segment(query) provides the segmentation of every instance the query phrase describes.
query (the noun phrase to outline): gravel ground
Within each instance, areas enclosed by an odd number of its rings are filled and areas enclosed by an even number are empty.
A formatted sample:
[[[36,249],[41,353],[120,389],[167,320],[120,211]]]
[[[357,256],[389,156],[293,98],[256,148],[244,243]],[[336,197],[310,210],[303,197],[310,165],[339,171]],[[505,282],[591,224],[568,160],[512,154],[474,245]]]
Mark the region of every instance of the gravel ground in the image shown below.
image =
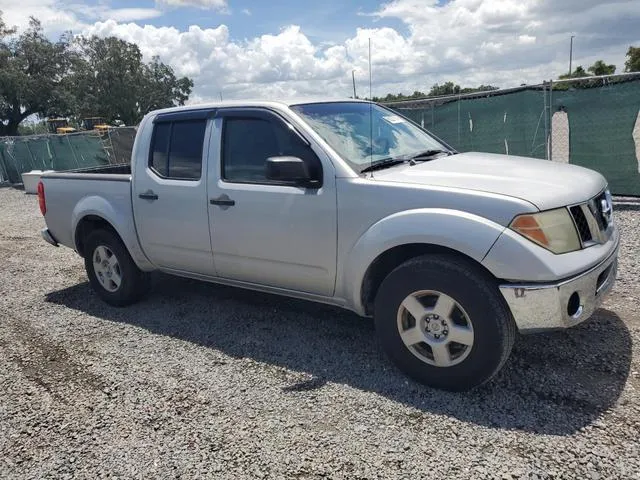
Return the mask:
[[[372,322],[330,307],[161,275],[155,276],[153,292],[143,303],[124,309],[107,307],[89,290],[81,259],[68,249],[48,246],[38,236],[43,224],[35,198],[15,189],[1,188],[0,193],[0,368],[0,477],[5,478],[354,478],[577,478],[581,479],[640,478],[640,256],[640,213],[631,201],[615,213],[623,235],[618,284],[602,309],[588,322],[569,331],[519,338],[510,360],[495,382],[465,395],[436,391],[414,384],[389,365],[376,344]]]

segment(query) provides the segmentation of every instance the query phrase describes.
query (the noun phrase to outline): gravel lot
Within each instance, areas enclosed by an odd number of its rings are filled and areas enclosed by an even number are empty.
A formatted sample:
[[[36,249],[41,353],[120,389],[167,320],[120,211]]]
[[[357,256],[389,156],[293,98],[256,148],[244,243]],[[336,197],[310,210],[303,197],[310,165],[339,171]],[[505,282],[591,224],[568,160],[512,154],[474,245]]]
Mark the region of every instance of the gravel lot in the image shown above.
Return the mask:
[[[570,331],[519,338],[505,370],[489,385],[471,393],[455,394],[431,390],[409,381],[386,361],[376,344],[372,322],[330,307],[161,275],[155,276],[152,294],[142,303],[122,310],[106,306],[89,290],[81,259],[69,249],[49,247],[38,236],[43,223],[35,198],[12,188],[0,188],[0,435],[0,478],[409,478],[577,478],[581,479],[640,478],[640,212],[630,203],[615,213],[623,235],[619,280],[613,294],[591,320]]]

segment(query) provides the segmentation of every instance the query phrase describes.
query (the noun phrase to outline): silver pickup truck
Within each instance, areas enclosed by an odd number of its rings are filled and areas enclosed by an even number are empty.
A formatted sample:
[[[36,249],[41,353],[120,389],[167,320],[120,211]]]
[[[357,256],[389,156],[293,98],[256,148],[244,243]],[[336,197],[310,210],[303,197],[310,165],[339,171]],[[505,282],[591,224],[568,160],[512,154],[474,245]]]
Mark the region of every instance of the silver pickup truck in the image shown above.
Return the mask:
[[[115,173],[46,173],[38,187],[40,207],[46,219],[45,241],[70,247],[83,257],[90,283],[100,297],[113,306],[135,303],[149,288],[148,272],[157,271],[335,305],[374,319],[379,340],[391,360],[409,376],[437,388],[463,391],[489,381],[509,357],[517,330],[523,333],[572,327],[590,317],[615,281],[619,234],[612,217],[612,203],[605,179],[599,173],[576,166],[526,158],[482,153],[460,153],[402,115],[369,101],[323,101],[302,103],[228,102],[166,109],[148,113],[138,127],[130,165]]]

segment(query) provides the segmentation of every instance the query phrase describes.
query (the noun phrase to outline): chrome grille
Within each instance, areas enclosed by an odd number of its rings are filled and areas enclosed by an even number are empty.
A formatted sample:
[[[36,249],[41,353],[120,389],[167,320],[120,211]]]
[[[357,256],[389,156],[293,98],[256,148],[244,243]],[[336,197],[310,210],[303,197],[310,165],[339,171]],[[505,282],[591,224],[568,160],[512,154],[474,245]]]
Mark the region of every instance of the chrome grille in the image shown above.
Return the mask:
[[[598,225],[601,230],[605,230],[609,225],[610,219],[606,217],[604,213],[604,209],[607,208],[607,196],[605,192],[596,197],[594,201],[595,215]]]
[[[611,232],[610,228],[611,224],[611,202],[606,190],[597,196],[582,204],[573,206],[569,208],[571,214],[580,237],[583,247],[587,247],[592,245],[605,243],[609,239]]]

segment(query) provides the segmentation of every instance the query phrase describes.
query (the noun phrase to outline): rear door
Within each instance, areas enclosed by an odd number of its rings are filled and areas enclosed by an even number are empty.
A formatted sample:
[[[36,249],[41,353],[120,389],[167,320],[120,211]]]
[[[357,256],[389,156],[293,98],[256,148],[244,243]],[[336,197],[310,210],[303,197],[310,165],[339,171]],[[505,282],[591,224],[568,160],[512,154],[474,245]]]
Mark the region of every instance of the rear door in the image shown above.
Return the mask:
[[[212,133],[209,171],[210,221],[212,248],[218,276],[230,279],[326,296],[333,295],[336,270],[337,217],[335,172],[331,163],[322,150],[306,141],[283,116],[272,111],[256,108],[221,109],[217,112]],[[279,184],[266,178],[265,161],[270,156],[295,156],[304,160],[315,177],[323,180],[320,189]]]
[[[137,158],[133,189],[133,201],[137,230],[143,250],[152,263],[161,268],[215,276],[209,233],[206,170],[206,162],[210,131],[210,119],[214,112],[207,110],[197,110],[158,115],[154,121],[148,158]]]

